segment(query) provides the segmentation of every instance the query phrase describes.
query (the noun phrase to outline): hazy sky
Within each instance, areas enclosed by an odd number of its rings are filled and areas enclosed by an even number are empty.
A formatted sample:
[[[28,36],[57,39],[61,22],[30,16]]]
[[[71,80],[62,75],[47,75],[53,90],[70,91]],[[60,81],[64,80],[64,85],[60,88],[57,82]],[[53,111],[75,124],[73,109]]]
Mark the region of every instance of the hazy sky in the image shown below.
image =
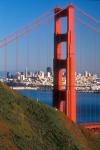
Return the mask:
[[[73,3],[85,11],[93,16],[98,20],[100,20],[100,1],[94,0],[0,0],[0,39],[1,39],[20,28],[28,23],[32,21],[45,12],[57,6],[65,7],[68,3],[72,2]],[[76,63],[76,67],[78,72],[86,70],[88,70],[92,72],[100,73],[99,69],[100,63],[100,36],[89,29],[79,24],[75,17],[75,45]],[[30,60],[29,65],[30,63],[30,69],[35,70],[39,68],[40,69],[45,69],[48,65],[52,66],[53,56],[53,32],[54,30],[53,17],[51,21],[42,26],[38,29],[34,30],[31,34],[28,35],[30,44],[29,49],[28,47],[29,52],[29,56],[28,56]],[[26,37],[24,37],[20,39],[19,44],[19,56],[18,60],[19,62],[18,66],[20,71],[26,67],[27,49],[27,42]],[[15,60],[16,58],[15,54],[16,50],[16,42],[13,42],[13,43],[6,47],[8,55],[7,60],[7,69],[10,70],[16,70]],[[5,47],[0,50],[1,55],[0,58],[1,61],[0,66],[0,70],[4,70],[4,66]],[[94,22],[93,23],[84,17],[80,15],[79,15],[76,10],[75,15],[81,18],[85,22],[89,23],[100,30],[99,24],[97,27]],[[63,28],[64,32],[66,30],[66,26],[64,25],[63,24]],[[64,48],[66,46],[63,46],[63,50]]]

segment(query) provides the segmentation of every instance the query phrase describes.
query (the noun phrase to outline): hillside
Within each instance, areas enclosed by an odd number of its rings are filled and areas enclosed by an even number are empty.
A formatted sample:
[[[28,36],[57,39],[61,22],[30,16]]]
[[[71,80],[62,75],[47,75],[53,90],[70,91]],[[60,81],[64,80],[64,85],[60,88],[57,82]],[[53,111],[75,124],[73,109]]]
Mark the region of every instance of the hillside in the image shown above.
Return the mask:
[[[76,125],[70,121],[71,120],[65,118],[64,114],[59,112],[54,109],[42,104],[38,102],[36,102],[28,98],[22,96],[10,89],[5,85],[1,83],[0,84],[0,150],[100,150],[100,141],[98,137],[88,131],[88,130]]]

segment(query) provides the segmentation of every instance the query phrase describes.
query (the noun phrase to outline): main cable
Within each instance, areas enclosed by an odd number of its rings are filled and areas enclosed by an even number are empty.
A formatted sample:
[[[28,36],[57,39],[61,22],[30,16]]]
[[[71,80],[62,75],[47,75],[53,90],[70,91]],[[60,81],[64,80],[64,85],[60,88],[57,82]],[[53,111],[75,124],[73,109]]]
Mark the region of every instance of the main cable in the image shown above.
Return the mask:
[[[27,34],[33,30],[35,29],[33,28],[36,28],[42,25],[46,22],[47,22],[53,18],[51,17],[55,17],[54,16],[59,14],[67,8],[65,7],[66,8],[62,9],[56,13],[46,18],[42,21],[36,24],[35,23],[35,27],[31,28],[18,36],[19,37],[14,37],[14,38],[10,40],[5,43],[1,44],[0,47],[1,48],[11,43],[17,39],[15,38],[19,38],[22,37],[22,36]]]
[[[23,30],[27,29],[28,28],[32,25],[37,22],[42,18],[47,16],[54,10],[52,9],[48,11],[47,12],[40,16],[36,19],[28,24],[24,26],[18,30],[17,30],[4,38],[0,40],[0,42],[2,42],[8,39],[9,38],[10,38],[17,34]]]
[[[100,30],[99,30],[88,23],[84,22],[83,20],[78,17],[75,17],[77,21],[81,23],[81,24],[85,26],[98,33],[99,34],[100,34]]]
[[[97,24],[99,24],[100,26],[100,21],[99,21],[92,16],[88,14],[84,11],[79,8],[80,7],[75,6],[76,10],[80,13],[85,16],[89,19]]]

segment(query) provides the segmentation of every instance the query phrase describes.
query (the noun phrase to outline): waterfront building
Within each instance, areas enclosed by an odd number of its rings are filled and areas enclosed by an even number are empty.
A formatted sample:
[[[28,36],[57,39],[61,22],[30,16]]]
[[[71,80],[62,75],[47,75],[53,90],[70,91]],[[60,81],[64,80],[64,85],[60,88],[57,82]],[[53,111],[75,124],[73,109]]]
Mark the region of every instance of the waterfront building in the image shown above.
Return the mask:
[[[48,73],[52,73],[52,68],[51,67],[47,67],[46,71],[48,72],[46,73],[50,72]]]

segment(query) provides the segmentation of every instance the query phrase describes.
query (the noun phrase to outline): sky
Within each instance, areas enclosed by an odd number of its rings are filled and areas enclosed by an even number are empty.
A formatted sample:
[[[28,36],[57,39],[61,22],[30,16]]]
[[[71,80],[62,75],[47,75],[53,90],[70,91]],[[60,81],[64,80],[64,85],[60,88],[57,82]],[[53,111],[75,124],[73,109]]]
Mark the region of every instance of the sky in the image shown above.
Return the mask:
[[[38,17],[45,12],[57,6],[64,7],[70,3],[72,3],[96,18],[98,20],[100,20],[100,1],[98,0],[0,0],[0,39],[1,39],[13,32],[32,21]],[[99,59],[100,54],[99,50],[100,36],[89,29],[86,28],[79,24],[77,20],[75,20],[75,44],[76,64],[76,68],[77,72],[81,72],[85,70],[88,70],[92,72],[99,73],[100,75],[99,66],[100,66]],[[53,56],[53,44],[54,44],[53,40],[54,25],[53,20],[45,25],[34,31],[29,35],[30,37],[30,59],[29,66],[30,70],[43,69],[45,69],[48,65],[52,66]],[[19,70],[23,70],[27,66],[26,64],[27,52],[26,44],[27,46],[27,41],[25,41],[25,36],[24,38],[20,40],[19,45],[20,45],[19,52]],[[7,70],[16,70],[15,59],[16,52],[15,51],[16,49],[15,44],[17,43],[13,43],[8,46],[7,47],[7,54],[8,52],[7,59]],[[0,68],[1,71],[5,69],[4,59],[5,55],[4,50],[5,48],[0,49],[1,52],[0,61],[1,59]],[[84,20],[85,22],[89,23],[99,29],[100,29],[99,26],[97,26],[88,20],[84,17],[78,14],[78,12],[75,12],[75,16],[77,16]],[[63,30],[65,30],[67,25],[63,25]],[[37,55],[37,50],[40,51],[40,55],[39,52]],[[63,48],[64,50],[64,45]]]

